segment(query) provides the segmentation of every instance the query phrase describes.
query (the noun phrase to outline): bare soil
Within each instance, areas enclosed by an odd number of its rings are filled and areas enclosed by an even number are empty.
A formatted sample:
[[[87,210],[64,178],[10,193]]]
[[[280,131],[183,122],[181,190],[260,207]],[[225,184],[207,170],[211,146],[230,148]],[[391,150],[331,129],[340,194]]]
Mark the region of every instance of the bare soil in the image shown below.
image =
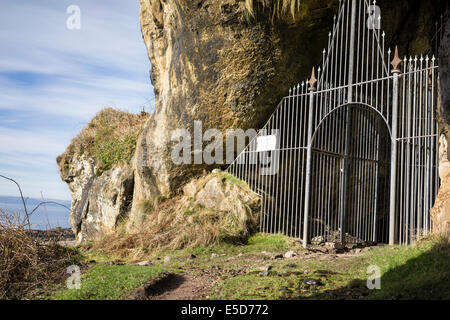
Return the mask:
[[[169,273],[138,288],[131,295],[131,299],[142,300],[203,300],[208,298],[207,295],[216,279],[210,275],[198,273],[193,273],[179,274]]]

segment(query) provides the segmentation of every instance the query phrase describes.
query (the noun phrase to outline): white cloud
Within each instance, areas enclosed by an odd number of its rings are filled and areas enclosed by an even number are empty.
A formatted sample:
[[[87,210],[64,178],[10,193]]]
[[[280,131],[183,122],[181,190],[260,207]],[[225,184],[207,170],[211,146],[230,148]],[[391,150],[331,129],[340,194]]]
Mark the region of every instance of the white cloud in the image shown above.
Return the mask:
[[[67,198],[68,188],[59,178],[55,157],[64,151],[71,138],[86,124],[95,113],[105,106],[114,106],[130,112],[138,112],[145,103],[148,111],[153,100],[153,91],[149,78],[150,65],[140,31],[138,1],[120,0],[40,0],[3,1],[0,20],[0,172],[19,179],[30,196],[39,196],[41,189],[50,198]],[[81,9],[81,30],[67,30],[66,21],[69,16],[66,12],[67,6],[77,4]],[[0,183],[0,194],[15,194],[10,186]]]

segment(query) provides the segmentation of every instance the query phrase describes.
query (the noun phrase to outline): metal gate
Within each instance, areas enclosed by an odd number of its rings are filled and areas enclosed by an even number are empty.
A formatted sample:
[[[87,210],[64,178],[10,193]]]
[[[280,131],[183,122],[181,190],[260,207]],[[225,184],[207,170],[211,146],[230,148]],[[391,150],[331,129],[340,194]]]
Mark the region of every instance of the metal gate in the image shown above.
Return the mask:
[[[367,18],[367,13],[373,12],[373,7],[367,0],[343,0],[329,36],[328,49],[323,51],[322,63],[317,70],[313,69],[311,78],[292,88],[254,140],[242,151],[228,169],[230,173],[247,182],[251,189],[262,196],[261,231],[267,233],[280,233],[303,239],[303,243],[345,242],[360,242],[409,243],[432,230],[429,212],[437,194],[439,183],[437,163],[438,133],[435,110],[436,106],[438,67],[435,57],[424,56],[399,59],[397,47],[395,53],[385,49],[385,33],[380,30],[381,16]]]

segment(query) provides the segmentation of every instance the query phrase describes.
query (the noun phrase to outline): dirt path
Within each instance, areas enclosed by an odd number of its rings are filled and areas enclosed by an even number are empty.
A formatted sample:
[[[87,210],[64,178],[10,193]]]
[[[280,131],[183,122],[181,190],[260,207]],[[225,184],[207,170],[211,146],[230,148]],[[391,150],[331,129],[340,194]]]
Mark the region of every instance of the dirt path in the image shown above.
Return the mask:
[[[199,274],[176,274],[172,273],[166,275],[143,286],[136,290],[132,295],[134,299],[141,300],[202,300],[206,299],[211,287],[215,280],[212,276]]]

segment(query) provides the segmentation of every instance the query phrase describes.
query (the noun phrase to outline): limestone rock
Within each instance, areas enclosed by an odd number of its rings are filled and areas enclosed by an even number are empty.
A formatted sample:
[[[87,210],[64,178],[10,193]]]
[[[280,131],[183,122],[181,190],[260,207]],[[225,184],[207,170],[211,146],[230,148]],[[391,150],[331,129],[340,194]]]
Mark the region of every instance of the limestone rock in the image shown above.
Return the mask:
[[[64,160],[69,162],[66,170],[61,170],[61,176],[68,184],[72,194],[72,201],[70,215],[70,221],[73,231],[76,236],[78,242],[98,239],[104,235],[113,233],[120,219],[126,217],[131,208],[133,190],[134,186],[133,169],[127,165],[123,165],[117,166],[99,176],[97,174],[96,160],[84,154],[74,154]]]
[[[296,257],[297,255],[297,253],[293,251],[289,251],[285,253],[284,257],[288,259],[291,258]]]
[[[147,124],[139,140],[134,164],[136,172],[135,199],[133,206],[142,199],[154,199],[160,194],[168,196],[178,192],[186,182],[201,175],[204,169],[212,170],[215,166],[197,165],[173,165],[170,153],[175,143],[170,140],[173,130],[184,128],[193,133],[194,120],[202,121],[204,131],[214,127],[221,130],[240,128],[244,130],[261,127],[291,86],[307,76],[326,42],[327,33],[337,1],[304,0],[306,6],[311,14],[301,15],[294,21],[285,21],[272,25],[268,16],[249,24],[241,0],[199,1],[182,1],[140,0],[141,8],[140,16],[143,36],[152,66],[151,78],[155,91],[155,112]],[[302,50],[305,40],[309,45],[308,50]]]
[[[129,217],[130,225],[134,226],[139,219],[138,208],[142,201],[155,201],[161,196],[168,198],[183,192],[189,198],[203,201],[205,206],[213,206],[220,202],[219,209],[228,209],[234,205],[231,195],[237,191],[236,187],[217,180],[208,184],[208,197],[202,200],[197,194],[203,186],[183,186],[193,178],[201,176],[205,169],[209,171],[218,167],[224,169],[225,165],[175,165],[170,157],[175,142],[171,140],[174,129],[188,129],[192,135],[194,120],[202,121],[203,131],[212,128],[221,130],[236,129],[261,128],[265,122],[291,87],[309,75],[312,67],[318,63],[323,49],[328,40],[328,35],[339,0],[304,0],[298,15],[273,22],[268,12],[262,12],[257,18],[248,20],[242,6],[243,0],[212,0],[190,1],[162,0],[140,0],[140,19],[142,32],[152,67],[150,76],[155,90],[155,110],[141,132],[131,164],[118,166],[99,174],[95,158],[74,155],[61,165],[61,176],[69,185],[73,197],[70,217],[73,230],[79,240],[91,240],[113,231],[121,217]],[[434,23],[445,5],[446,0],[423,0],[419,4],[404,0],[390,2],[383,9],[383,27],[386,32],[386,44],[399,44],[403,54],[419,54],[426,49],[430,32],[434,27]],[[444,123],[450,123],[450,117],[443,115]]]
[[[438,118],[440,123],[440,127],[443,133],[440,137],[439,142],[439,173],[441,180],[441,186],[433,208],[430,213],[433,221],[433,232],[447,236],[450,236],[450,175],[449,146],[448,142],[450,137],[450,133],[449,129],[450,123],[450,41],[450,20],[448,20],[446,25],[443,39],[440,50],[440,79],[439,90],[440,92],[438,104]]]

